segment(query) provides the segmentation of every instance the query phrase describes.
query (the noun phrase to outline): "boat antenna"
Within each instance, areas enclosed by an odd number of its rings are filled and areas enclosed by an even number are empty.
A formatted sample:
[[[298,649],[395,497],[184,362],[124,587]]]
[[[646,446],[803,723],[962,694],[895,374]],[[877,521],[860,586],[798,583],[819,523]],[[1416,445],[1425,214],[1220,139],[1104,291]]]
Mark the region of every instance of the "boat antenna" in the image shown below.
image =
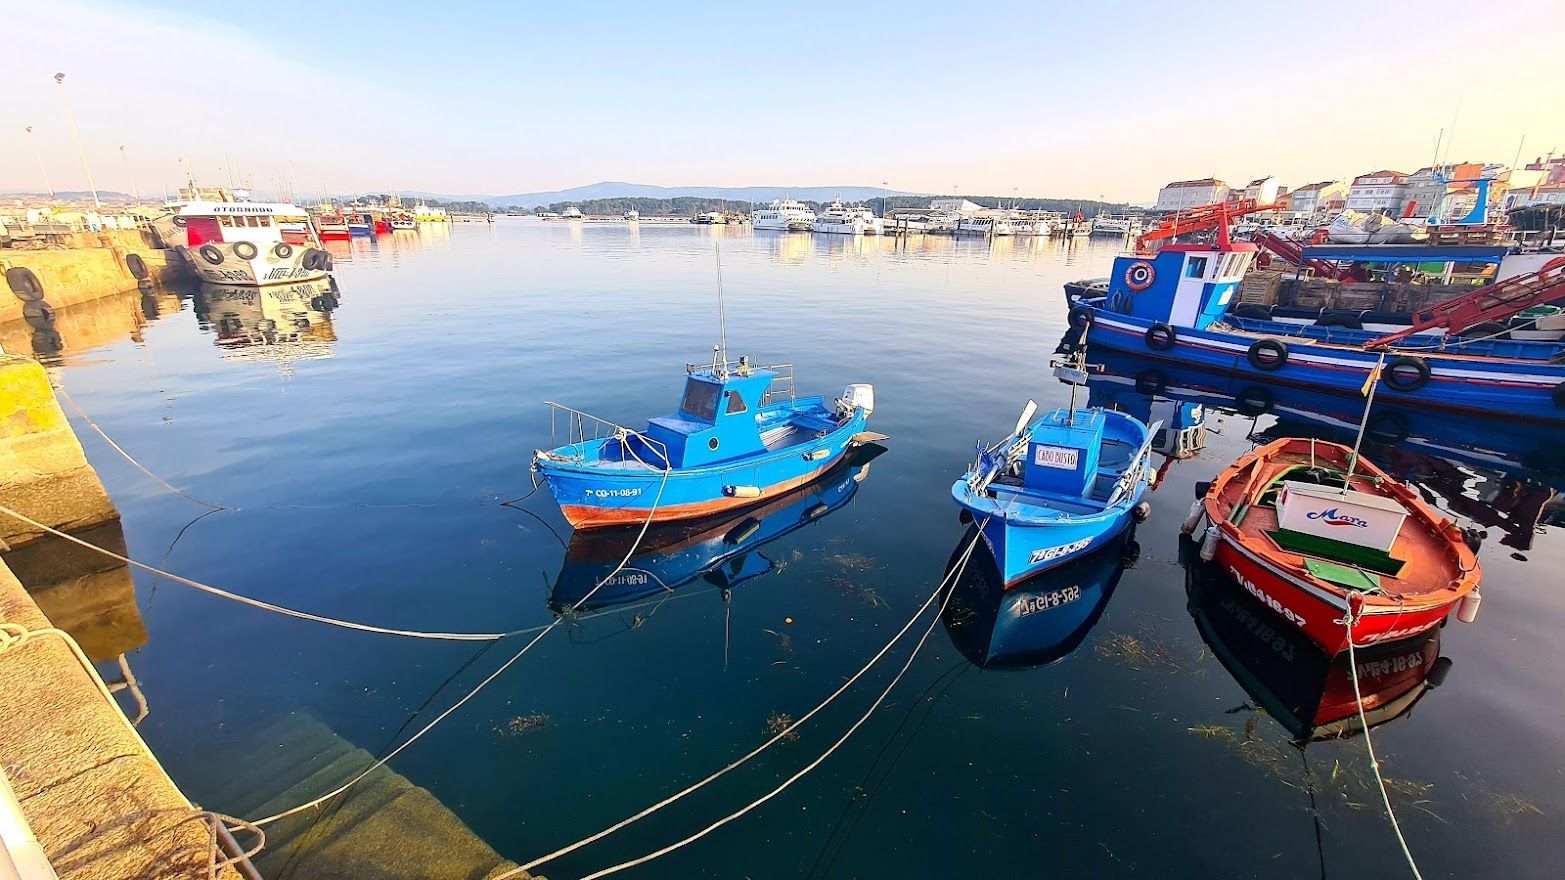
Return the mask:
[[[716,372],[719,379],[726,379],[727,352],[726,347],[726,320],[724,304],[724,295],[722,274],[720,245],[714,241],[714,249],[716,257],[717,291],[717,296],[719,327],[719,341],[717,353],[717,367]]]
[[[1375,366],[1370,372],[1364,387],[1366,401],[1352,452],[1349,459],[1349,464],[1342,492],[1344,497],[1351,487],[1351,480],[1360,458],[1361,447],[1366,431],[1368,419],[1385,361],[1386,353],[1383,349]]]

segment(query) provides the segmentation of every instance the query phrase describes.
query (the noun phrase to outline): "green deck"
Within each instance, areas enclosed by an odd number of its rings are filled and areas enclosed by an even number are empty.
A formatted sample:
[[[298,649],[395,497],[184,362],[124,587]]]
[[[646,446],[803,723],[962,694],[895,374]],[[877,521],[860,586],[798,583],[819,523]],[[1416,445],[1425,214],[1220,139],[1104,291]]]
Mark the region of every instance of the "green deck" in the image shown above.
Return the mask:
[[[1362,569],[1390,576],[1397,575],[1405,563],[1384,552],[1332,539],[1310,535],[1286,529],[1277,529],[1266,532],[1280,548],[1287,551],[1320,558],[1345,565],[1353,569]],[[1354,585],[1346,582],[1345,587]],[[1336,582],[1335,578],[1325,577]]]

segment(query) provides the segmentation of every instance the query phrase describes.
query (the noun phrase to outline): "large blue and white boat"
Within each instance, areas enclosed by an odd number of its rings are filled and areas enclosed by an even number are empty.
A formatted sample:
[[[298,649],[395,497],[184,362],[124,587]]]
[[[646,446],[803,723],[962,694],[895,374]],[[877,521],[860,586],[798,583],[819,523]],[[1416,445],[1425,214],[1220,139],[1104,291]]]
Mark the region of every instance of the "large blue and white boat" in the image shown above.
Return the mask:
[[[1074,407],[1076,386],[1085,383],[1085,349],[1078,352],[1074,365],[1061,365],[1055,374],[1072,385],[1072,405],[1056,409],[1035,420],[1036,404],[1030,400],[1011,435],[990,446],[980,444],[976,462],[950,489],[964,517],[978,526],[1008,589],[1030,575],[1092,552],[1119,535],[1134,518],[1144,519],[1149,509],[1141,500],[1153,475],[1149,463],[1153,435],[1159,430],[1116,410]]]
[[[1116,257],[1106,295],[1080,301],[1070,312],[1070,322],[1095,346],[1135,353],[1188,367],[1260,379],[1270,383],[1356,395],[1362,394],[1372,374],[1378,375],[1377,402],[1504,417],[1542,423],[1565,424],[1565,343],[1454,335],[1439,327],[1440,316],[1419,315],[1423,320],[1391,336],[1376,330],[1243,317],[1229,311],[1240,285],[1255,256],[1255,244],[1231,242],[1221,233],[1214,244],[1167,244],[1154,253]],[[1534,272],[1475,291],[1469,315],[1502,314],[1507,303],[1520,304],[1565,294],[1565,275],[1558,259]]]
[[[551,402],[558,423],[563,420],[574,442],[535,452],[531,467],[550,489],[569,523],[578,530],[695,518],[759,503],[813,481],[834,466],[852,445],[885,438],[864,430],[874,406],[872,385],[849,384],[840,398],[795,397],[791,364],[767,367],[752,364],[749,358],[728,362],[719,346],[710,365],[686,365],[686,382],[681,400],[675,412],[650,419],[645,430],[634,430]]]

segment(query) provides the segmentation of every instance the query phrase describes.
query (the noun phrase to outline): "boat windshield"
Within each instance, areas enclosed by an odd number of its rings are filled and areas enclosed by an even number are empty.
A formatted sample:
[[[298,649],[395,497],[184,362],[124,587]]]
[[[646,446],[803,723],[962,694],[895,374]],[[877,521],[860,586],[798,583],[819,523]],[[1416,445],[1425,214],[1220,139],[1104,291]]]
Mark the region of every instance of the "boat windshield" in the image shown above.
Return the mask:
[[[680,408],[685,413],[708,422],[715,421],[716,409],[720,389],[717,385],[690,377],[687,381],[685,393]]]

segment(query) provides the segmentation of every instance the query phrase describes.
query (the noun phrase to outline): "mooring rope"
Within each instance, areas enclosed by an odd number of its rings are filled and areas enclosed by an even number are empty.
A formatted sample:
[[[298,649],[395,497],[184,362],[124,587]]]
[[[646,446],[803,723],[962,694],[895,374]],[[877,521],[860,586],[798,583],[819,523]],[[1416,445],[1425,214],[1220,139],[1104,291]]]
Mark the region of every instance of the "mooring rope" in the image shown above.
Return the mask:
[[[1356,661],[1353,625],[1358,619],[1350,601],[1344,622],[1347,628],[1348,659],[1356,706],[1371,766],[1387,815],[1403,854],[1415,880],[1422,880],[1422,876],[1404,836],[1390,800],[1389,793],[1381,773],[1380,765],[1373,744],[1360,690]]]
[[[514,664],[554,628],[567,618],[562,613],[540,631],[523,647],[470,691],[438,715],[411,737],[382,757],[377,759],[362,772],[334,790],[312,800],[271,816],[252,822],[257,826],[264,826],[290,816],[321,805],[343,793],[376,770],[381,768],[465,704]],[[607,575],[596,583],[575,605],[585,604],[599,589],[612,580],[628,565],[650,528],[672,471],[672,467],[664,467],[656,495],[636,539],[618,565]]]
[[[422,639],[457,641],[494,641],[533,630],[478,633],[430,632],[390,628],[311,613],[246,596],[172,573],[122,555],[41,523],[4,505],[0,505],[0,512],[57,537],[94,551],[125,564],[180,584],[248,606],[296,618],[358,631]]]
[[[143,465],[108,435],[74,400],[62,384],[56,384],[55,389],[61,399],[65,401],[86,424],[120,455],[148,477],[172,492],[194,503],[215,510],[232,510],[236,508],[207,501],[192,495],[173,485]]]
[[[940,594],[948,582],[959,576],[981,535],[981,529],[965,550],[958,565],[942,580],[897,633],[855,673],[820,703],[751,751],[695,783],[596,833],[524,864],[490,880],[504,880],[578,850],[634,823],[695,792],[748,762],[777,743],[785,739],[838,698],[885,656]],[[648,857],[654,859],[661,852]]]
[[[770,791],[741,808],[712,823],[701,830],[674,843],[637,858],[606,868],[585,876],[582,880],[595,880],[649,862],[697,841],[723,826],[742,817],[780,794],[823,762],[843,745],[879,708],[908,670],[940,620],[955,591],[953,581],[953,589],[949,591],[927,628],[913,648],[901,668],[863,714],[829,747],[820,755]],[[957,578],[964,569],[977,543],[976,536],[952,571]],[[920,611],[929,606],[927,601]],[[941,591],[938,587],[934,595]]]

